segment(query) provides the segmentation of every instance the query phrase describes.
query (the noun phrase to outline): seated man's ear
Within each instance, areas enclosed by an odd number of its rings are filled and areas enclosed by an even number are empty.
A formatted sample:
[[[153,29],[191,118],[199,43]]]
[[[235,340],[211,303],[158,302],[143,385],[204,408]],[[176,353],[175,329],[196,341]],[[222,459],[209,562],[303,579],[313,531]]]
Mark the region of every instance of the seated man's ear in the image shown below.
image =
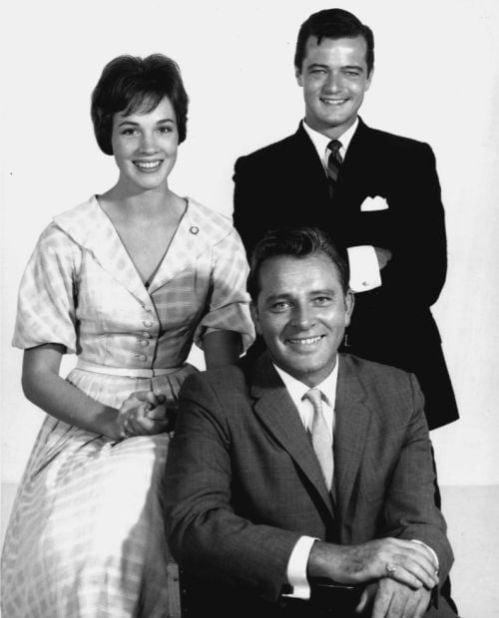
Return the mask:
[[[345,298],[345,306],[346,310],[345,319],[345,327],[347,327],[350,323],[355,304],[355,297],[352,291],[348,288]]]
[[[252,300],[250,303],[250,311],[252,319],[254,323],[256,332],[258,335],[262,335],[259,318],[258,309],[256,305]]]

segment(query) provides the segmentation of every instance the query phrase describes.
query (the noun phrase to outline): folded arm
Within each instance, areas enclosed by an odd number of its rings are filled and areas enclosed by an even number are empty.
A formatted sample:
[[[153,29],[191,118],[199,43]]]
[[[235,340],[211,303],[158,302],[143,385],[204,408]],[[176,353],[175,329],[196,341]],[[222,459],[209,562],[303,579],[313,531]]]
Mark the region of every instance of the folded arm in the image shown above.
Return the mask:
[[[441,190],[436,168],[435,156],[428,144],[419,144],[412,160],[399,168],[396,172],[399,176],[390,207],[392,211],[397,232],[395,243],[392,247],[383,247],[391,252],[390,258],[382,267],[383,286],[394,294],[402,295],[419,306],[431,306],[438,298],[445,281],[447,268],[447,255],[444,210],[441,199]]]

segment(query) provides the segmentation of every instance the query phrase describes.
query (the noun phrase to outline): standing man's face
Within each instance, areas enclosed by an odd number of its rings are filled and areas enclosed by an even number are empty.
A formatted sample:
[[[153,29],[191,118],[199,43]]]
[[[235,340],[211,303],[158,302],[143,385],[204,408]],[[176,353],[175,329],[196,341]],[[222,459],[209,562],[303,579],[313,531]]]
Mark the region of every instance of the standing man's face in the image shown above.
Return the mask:
[[[252,304],[252,312],[258,334],[262,334],[273,361],[282,369],[309,386],[314,387],[325,379],[331,372],[335,365],[338,347],[341,343],[353,309],[353,297],[351,292],[344,293],[336,266],[327,255],[319,254],[301,258],[282,256],[270,258],[262,264],[259,276],[260,289],[256,304]]]
[[[332,39],[324,37],[318,45],[316,36],[312,36],[307,41],[305,55],[301,69],[296,71],[297,82],[303,88],[305,104],[305,118],[310,127],[334,139],[338,137],[354,123],[365,94],[371,84],[372,70],[369,75],[366,61],[367,43],[363,37]]]

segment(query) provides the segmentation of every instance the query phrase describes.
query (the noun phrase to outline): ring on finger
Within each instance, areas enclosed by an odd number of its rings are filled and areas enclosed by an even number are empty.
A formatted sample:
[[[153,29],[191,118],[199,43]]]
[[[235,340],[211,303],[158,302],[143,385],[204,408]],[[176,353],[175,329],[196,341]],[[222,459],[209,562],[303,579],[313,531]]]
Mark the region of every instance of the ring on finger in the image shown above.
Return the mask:
[[[385,567],[386,575],[390,577],[394,575],[396,568],[392,563],[386,563]]]

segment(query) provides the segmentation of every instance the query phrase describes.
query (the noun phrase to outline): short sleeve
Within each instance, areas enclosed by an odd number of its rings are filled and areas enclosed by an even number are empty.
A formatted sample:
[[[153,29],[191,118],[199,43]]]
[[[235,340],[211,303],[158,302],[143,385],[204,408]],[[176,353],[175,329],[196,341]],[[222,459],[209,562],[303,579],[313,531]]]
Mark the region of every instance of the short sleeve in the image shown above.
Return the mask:
[[[27,265],[20,284],[15,330],[12,344],[17,348],[26,349],[48,343],[60,344],[66,347],[68,352],[74,353],[76,349],[77,334],[76,329],[76,277],[81,256],[80,248],[59,228],[54,224],[50,224],[43,232]]]
[[[238,332],[242,335],[244,350],[248,348],[254,340],[255,332],[249,309],[249,295],[246,290],[246,283],[249,269],[244,248],[237,231],[233,227],[229,233],[215,244],[212,250],[211,293],[208,303],[208,309],[199,324],[195,332],[194,340],[197,345],[202,348],[202,337],[208,333],[218,330],[225,330]]]

